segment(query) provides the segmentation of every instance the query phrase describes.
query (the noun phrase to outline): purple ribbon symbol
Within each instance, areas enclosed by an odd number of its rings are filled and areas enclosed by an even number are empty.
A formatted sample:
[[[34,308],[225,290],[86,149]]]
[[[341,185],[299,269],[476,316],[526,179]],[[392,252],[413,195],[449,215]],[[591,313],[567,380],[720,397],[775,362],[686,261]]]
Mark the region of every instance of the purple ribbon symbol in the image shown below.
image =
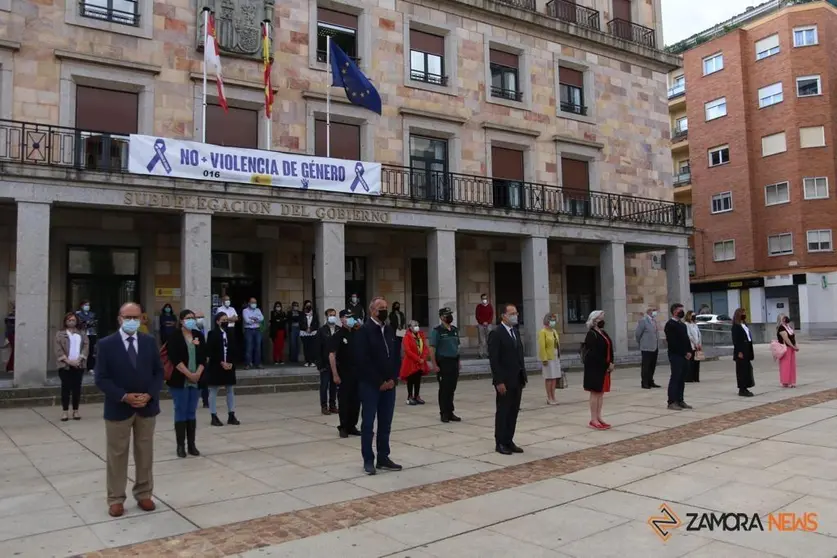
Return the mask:
[[[365,191],[369,193],[370,189],[369,186],[363,177],[364,172],[364,168],[362,162],[357,162],[355,166],[355,170],[356,176],[353,182],[350,187],[350,191],[354,192],[358,186],[358,185],[362,186]]]
[[[155,153],[154,157],[150,161],[147,166],[148,172],[153,172],[154,168],[161,163],[168,175],[172,172],[172,168],[165,155],[166,147],[165,139],[157,139],[153,146]]]

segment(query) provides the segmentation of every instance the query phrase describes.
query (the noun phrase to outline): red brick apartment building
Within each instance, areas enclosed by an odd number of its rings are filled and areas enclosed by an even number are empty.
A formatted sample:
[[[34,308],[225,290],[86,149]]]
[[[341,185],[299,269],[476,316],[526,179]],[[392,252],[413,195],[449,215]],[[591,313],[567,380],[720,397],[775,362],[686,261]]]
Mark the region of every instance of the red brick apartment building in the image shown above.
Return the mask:
[[[752,323],[765,323],[767,332],[780,313],[787,313],[802,330],[821,333],[837,331],[837,257],[834,251],[833,229],[837,228],[837,201],[834,148],[837,137],[834,115],[837,108],[837,1],[767,2],[707,32],[671,47],[683,53],[683,69],[671,79],[685,86],[686,122],[678,118],[680,128],[688,121],[688,151],[685,169],[690,173],[692,207],[694,264],[691,288],[696,309],[707,304],[714,313],[731,315],[738,306],[747,308]]]

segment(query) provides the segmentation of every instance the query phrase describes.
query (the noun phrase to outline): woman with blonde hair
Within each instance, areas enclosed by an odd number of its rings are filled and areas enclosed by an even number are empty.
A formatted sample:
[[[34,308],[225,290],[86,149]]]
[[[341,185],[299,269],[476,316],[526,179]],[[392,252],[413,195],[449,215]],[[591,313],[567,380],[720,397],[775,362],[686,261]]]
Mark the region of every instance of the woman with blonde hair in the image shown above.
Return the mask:
[[[790,319],[784,312],[778,316],[777,325],[777,338],[778,342],[786,346],[785,354],[778,360],[780,381],[783,387],[788,388],[796,388],[796,352],[800,351],[796,342],[794,330],[790,324]]]
[[[604,393],[610,392],[610,375],[614,368],[613,343],[604,330],[605,323],[604,319],[605,313],[600,310],[594,310],[589,316],[586,324],[589,330],[586,336],[582,349],[582,358],[584,365],[583,388],[590,393],[590,410],[591,418],[589,425],[592,429],[603,430],[609,429],[610,425],[603,421],[601,417]]]
[[[549,313],[543,317],[543,328],[539,331],[537,340],[538,346],[538,353],[542,366],[542,374],[545,381],[545,387],[547,395],[547,405],[553,405],[559,404],[555,398],[555,391],[557,383],[562,375],[560,364],[559,337],[555,328],[557,324],[557,318],[555,314]]]

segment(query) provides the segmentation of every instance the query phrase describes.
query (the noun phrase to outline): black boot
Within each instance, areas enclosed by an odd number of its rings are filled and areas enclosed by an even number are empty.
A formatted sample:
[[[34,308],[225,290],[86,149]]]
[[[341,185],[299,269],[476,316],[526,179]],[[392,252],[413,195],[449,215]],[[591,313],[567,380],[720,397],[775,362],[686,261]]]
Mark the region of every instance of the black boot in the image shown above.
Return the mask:
[[[228,419],[227,424],[230,425],[240,425],[240,423],[236,417],[234,412],[229,412],[228,415]]]
[[[218,414],[211,414],[211,426],[222,426],[224,425],[219,419],[217,415]]]
[[[191,420],[186,422],[187,446],[187,450],[189,455],[196,456],[200,456],[200,452],[198,450],[195,445],[196,420]]]
[[[174,423],[175,429],[177,449],[177,456],[180,458],[185,458],[187,455],[185,448],[186,428],[186,422],[181,421]]]

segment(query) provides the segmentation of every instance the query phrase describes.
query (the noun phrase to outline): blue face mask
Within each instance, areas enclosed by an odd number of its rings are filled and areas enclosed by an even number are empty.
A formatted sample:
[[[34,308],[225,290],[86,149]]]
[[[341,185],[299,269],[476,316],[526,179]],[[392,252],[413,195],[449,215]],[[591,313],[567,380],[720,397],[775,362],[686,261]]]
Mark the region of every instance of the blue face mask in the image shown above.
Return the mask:
[[[184,325],[187,329],[192,330],[196,329],[196,321],[193,317],[188,319],[184,320]]]
[[[170,314],[172,311],[172,309],[168,307],[164,309],[164,311],[166,314]]]
[[[88,305],[85,305],[81,307],[84,312],[89,312],[90,310],[90,306]]]
[[[122,322],[121,328],[125,333],[131,335],[135,333],[138,329],[140,324],[139,320],[133,319],[127,319]]]
[[[350,318],[347,318],[346,323],[349,328],[353,328],[356,324],[356,320],[352,317],[348,317]]]
[[[250,303],[250,308],[255,310],[257,308],[257,304],[255,303]]]
[[[328,319],[328,323],[334,325],[336,325],[338,322],[338,317],[336,316],[329,316]]]

